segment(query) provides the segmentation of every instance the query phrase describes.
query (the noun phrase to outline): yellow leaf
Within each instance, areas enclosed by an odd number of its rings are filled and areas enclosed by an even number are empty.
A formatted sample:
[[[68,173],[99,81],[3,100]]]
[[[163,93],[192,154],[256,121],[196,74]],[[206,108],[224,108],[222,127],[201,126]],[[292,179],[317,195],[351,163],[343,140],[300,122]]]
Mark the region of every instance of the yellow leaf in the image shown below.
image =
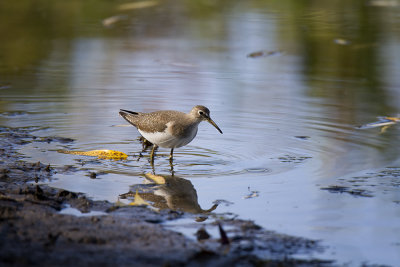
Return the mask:
[[[153,181],[157,184],[165,184],[165,178],[159,175],[155,175],[150,173],[147,173],[145,174],[146,178],[147,178]]]
[[[150,203],[149,203],[142,198],[138,193],[138,192],[137,190],[134,198],[134,201],[129,204],[130,205],[136,206],[145,205],[150,205]]]
[[[74,151],[60,150],[57,152],[68,154],[79,155],[90,156],[94,156],[103,159],[123,160],[127,160],[128,155],[122,152],[113,150],[109,150],[105,149],[106,150],[101,150],[81,151]]]
[[[400,118],[396,117],[385,117],[385,119],[386,119],[397,122],[398,121],[400,121]]]

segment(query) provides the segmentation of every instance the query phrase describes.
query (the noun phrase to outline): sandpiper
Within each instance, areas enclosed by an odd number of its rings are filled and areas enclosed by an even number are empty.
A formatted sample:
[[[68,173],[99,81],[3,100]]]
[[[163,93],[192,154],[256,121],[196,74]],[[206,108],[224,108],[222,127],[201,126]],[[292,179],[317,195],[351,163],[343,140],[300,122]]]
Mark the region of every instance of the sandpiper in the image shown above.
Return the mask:
[[[135,112],[121,109],[119,113],[124,119],[137,128],[140,134],[147,140],[153,144],[153,147],[150,156],[150,160],[153,165],[154,161],[154,155],[155,151],[158,147],[171,148],[170,156],[169,158],[172,163],[174,149],[180,147],[184,146],[191,142],[195,137],[198,130],[198,126],[201,121],[207,121],[211,124],[222,134],[222,132],[215,122],[210,117],[210,111],[206,106],[197,105],[188,113],[171,110],[165,110],[148,113]]]

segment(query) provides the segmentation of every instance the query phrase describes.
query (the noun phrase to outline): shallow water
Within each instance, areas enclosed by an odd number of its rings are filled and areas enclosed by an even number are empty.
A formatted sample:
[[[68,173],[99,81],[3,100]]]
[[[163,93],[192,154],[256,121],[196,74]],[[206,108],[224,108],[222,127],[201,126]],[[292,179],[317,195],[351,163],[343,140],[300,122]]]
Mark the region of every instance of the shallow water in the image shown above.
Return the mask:
[[[209,124],[201,123],[197,138],[187,146],[175,150],[174,173],[186,186],[192,184],[202,209],[209,209],[216,200],[222,202],[214,212],[234,214],[244,219],[250,219],[266,228],[288,234],[322,240],[327,252],[316,256],[356,265],[363,263],[396,265],[400,260],[399,127],[395,125],[382,132],[377,128],[359,130],[356,126],[375,121],[377,116],[395,116],[399,111],[400,65],[399,6],[379,5],[362,1],[320,1],[310,4],[295,1],[265,3],[261,1],[232,1],[215,4],[208,1],[172,1],[141,9],[120,10],[114,2],[48,1],[32,4],[28,1],[2,1],[0,11],[0,32],[4,39],[0,44],[0,124],[15,127],[35,126],[37,136],[60,136],[74,139],[74,143],[36,142],[25,145],[20,152],[33,162],[39,161],[54,166],[74,165],[81,171],[55,175],[55,179],[48,182],[53,186],[86,193],[95,199],[118,201],[120,195],[145,182],[144,174],[152,172],[147,153],[138,161],[141,145],[137,139],[140,134],[132,127],[118,127],[126,122],[117,114],[120,108],[144,112],[162,109],[189,111],[194,105],[203,104],[210,108],[212,117],[225,134],[220,134]],[[58,149],[77,150],[112,149],[122,151],[130,155],[126,161],[112,161],[58,153]],[[167,149],[159,149],[154,166],[157,174],[171,175]],[[104,26],[102,20],[119,14],[117,23]],[[98,174],[96,179],[90,179],[90,171]]]

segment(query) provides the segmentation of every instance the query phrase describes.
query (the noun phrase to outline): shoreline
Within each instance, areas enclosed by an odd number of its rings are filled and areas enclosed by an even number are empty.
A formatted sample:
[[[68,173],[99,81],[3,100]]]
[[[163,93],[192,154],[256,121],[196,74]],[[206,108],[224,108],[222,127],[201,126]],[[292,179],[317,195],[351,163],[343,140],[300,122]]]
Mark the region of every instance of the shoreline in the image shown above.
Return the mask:
[[[197,239],[191,239],[178,232],[167,229],[162,223],[182,218],[192,218],[193,214],[167,209],[157,212],[143,206],[118,206],[106,201],[94,201],[82,194],[54,188],[38,183],[50,178],[56,172],[67,172],[69,167],[55,169],[45,163],[27,163],[17,152],[18,147],[30,142],[72,142],[69,138],[53,137],[37,138],[29,128],[18,128],[0,127],[0,234],[2,242],[0,246],[0,262],[6,266],[29,266],[38,265],[45,266],[60,265],[64,266],[98,264],[106,266],[112,265],[169,266],[282,266],[332,266],[333,262],[313,258],[312,254],[323,249],[317,241],[277,233],[263,229],[251,221],[236,219],[222,219],[209,224],[214,226],[221,225],[222,231],[218,237],[209,236],[200,223],[196,234]],[[101,212],[101,215],[85,216],[77,216],[59,213],[66,207],[75,208],[84,214],[95,211]],[[295,255],[306,255],[306,259],[298,259]]]

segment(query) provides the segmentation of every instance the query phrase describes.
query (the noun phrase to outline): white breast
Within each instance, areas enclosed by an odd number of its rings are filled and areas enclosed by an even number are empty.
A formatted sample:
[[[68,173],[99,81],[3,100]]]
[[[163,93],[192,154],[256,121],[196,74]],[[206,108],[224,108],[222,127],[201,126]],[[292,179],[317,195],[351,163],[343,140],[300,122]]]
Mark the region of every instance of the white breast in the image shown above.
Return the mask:
[[[142,131],[138,129],[139,132],[145,139],[158,146],[166,148],[176,148],[187,145],[189,143],[193,140],[197,133],[198,128],[197,125],[196,125],[187,137],[183,138],[178,138],[180,137],[175,136],[169,131],[169,127],[166,128],[164,132],[152,132],[154,133],[146,132]],[[167,126],[171,126],[169,125],[167,124]]]

